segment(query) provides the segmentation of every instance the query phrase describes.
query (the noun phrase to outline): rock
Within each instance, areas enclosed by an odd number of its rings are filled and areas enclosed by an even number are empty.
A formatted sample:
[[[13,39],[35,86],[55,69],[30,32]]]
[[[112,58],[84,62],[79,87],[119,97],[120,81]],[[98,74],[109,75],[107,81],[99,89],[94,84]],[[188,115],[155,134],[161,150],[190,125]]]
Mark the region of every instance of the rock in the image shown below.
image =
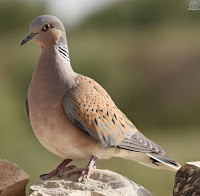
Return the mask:
[[[26,184],[27,184],[29,180],[29,176],[22,170],[20,168],[17,164],[9,162],[10,161],[4,160],[0,160],[0,196],[23,196],[27,195],[25,193]]]
[[[79,175],[73,175],[68,178],[67,175],[69,171],[65,171],[62,179],[56,176],[46,180],[39,179],[35,184],[30,187],[30,196],[54,196],[56,195],[63,196],[112,196],[153,196],[150,192],[141,186],[118,174],[114,172],[108,170],[104,170],[94,169],[89,179],[82,182],[77,182]],[[71,173],[74,170],[70,170]]]
[[[175,183],[173,193],[174,196],[200,196],[200,161],[196,162],[189,162],[180,168],[176,174],[175,179]]]

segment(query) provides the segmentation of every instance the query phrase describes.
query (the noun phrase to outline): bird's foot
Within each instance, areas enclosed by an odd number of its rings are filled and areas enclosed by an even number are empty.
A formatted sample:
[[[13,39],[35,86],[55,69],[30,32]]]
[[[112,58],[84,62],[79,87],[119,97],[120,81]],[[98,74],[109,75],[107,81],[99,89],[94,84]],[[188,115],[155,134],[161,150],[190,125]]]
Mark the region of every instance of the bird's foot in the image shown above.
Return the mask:
[[[90,176],[92,169],[96,169],[96,166],[92,166],[94,167],[86,168],[81,170],[73,171],[68,174],[68,178],[70,175],[76,174],[80,174],[80,177],[78,179],[79,182],[83,181],[83,180],[85,176],[87,180]]]
[[[60,164],[59,164],[57,168],[51,172],[46,174],[41,175],[40,178],[41,178],[45,180],[50,178],[58,174],[61,178],[62,176],[64,171],[66,170],[70,170],[74,168],[77,168],[75,167],[77,166],[73,165],[66,167],[64,167],[72,161],[72,159],[66,159]]]
[[[90,161],[85,169],[74,171],[73,171],[68,174],[68,178],[70,175],[76,174],[80,174],[80,177],[78,179],[79,182],[83,181],[83,180],[85,176],[87,180],[90,176],[92,169],[96,169],[96,165],[95,167],[94,164],[97,159],[95,156],[92,156]]]

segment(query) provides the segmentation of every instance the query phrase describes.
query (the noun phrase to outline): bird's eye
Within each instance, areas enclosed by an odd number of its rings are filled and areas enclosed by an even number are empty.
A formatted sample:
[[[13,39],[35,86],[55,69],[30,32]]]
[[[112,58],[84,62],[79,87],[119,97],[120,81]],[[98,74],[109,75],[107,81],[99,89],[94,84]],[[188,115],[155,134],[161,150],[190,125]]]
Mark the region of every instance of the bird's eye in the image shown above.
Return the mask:
[[[50,29],[50,25],[49,24],[45,24],[42,29],[43,32],[45,32],[49,30]]]

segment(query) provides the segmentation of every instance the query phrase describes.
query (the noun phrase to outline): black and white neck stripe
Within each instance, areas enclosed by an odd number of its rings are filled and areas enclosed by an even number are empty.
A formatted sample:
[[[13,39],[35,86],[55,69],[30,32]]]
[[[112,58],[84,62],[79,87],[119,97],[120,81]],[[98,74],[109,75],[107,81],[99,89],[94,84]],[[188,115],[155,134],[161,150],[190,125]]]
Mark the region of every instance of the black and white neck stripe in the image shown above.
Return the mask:
[[[58,44],[57,47],[57,49],[60,55],[69,62],[70,62],[69,53],[68,49],[64,46],[60,44]]]

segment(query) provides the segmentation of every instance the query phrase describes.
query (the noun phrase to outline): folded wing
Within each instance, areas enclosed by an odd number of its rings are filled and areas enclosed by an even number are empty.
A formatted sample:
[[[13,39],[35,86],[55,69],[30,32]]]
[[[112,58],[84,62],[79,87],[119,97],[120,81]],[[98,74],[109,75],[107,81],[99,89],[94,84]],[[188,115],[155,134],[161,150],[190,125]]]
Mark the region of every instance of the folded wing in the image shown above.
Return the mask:
[[[77,85],[65,94],[63,101],[63,106],[66,113],[73,123],[74,123],[79,127],[82,132],[96,140],[104,147],[109,146],[116,146],[128,150],[145,153],[154,153],[165,154],[161,147],[145,137],[142,133],[138,131],[132,123],[117,107],[108,94],[100,85],[90,78],[85,76],[79,75],[76,80]]]

